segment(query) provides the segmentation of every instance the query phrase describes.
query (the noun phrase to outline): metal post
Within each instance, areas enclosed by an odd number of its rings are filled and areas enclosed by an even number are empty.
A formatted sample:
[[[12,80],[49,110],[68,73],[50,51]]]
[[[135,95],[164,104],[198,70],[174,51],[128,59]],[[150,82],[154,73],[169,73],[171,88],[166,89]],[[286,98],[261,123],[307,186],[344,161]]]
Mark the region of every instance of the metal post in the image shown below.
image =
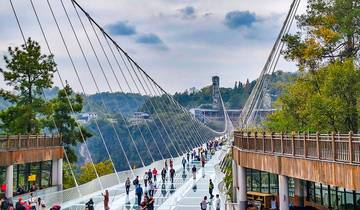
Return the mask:
[[[246,170],[244,167],[240,166],[238,166],[238,179],[239,189],[238,196],[239,210],[246,210],[247,206],[247,194],[246,177]]]

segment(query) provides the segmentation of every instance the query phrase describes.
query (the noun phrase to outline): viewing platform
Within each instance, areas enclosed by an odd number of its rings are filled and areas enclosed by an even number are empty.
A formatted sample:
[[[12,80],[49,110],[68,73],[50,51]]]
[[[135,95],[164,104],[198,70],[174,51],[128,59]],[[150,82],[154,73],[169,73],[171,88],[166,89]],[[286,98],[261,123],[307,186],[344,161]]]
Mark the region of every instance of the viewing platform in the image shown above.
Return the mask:
[[[64,152],[61,143],[62,136],[36,135],[9,135],[5,136],[3,134],[0,138],[0,172],[5,174],[4,180],[0,179],[0,184],[6,188],[5,192],[5,196],[9,198],[29,191],[32,185],[36,186],[36,189],[41,189],[53,186],[57,186],[60,190],[62,187],[62,173]]]
[[[360,191],[360,135],[350,133],[345,135],[332,133],[330,134],[302,134],[290,133],[292,134],[244,133],[239,131],[234,133],[233,154],[233,175],[237,177],[233,186],[237,187],[238,200],[245,203],[246,199],[246,182],[247,170],[255,170],[264,173],[269,173],[278,176],[277,186],[278,192],[278,201],[280,205],[280,209],[288,209],[289,201],[289,178],[295,180],[295,197],[301,197],[301,198],[314,196],[315,200],[317,195],[310,195],[315,193],[311,187],[319,185],[323,190],[320,196],[331,194],[333,187],[336,191],[335,198],[328,196],[325,198],[321,198],[321,204],[326,203],[327,205],[338,206],[343,202],[339,196],[343,193],[351,192],[351,197],[357,198],[357,191]],[[352,199],[352,204],[357,205],[355,201],[357,199]]]

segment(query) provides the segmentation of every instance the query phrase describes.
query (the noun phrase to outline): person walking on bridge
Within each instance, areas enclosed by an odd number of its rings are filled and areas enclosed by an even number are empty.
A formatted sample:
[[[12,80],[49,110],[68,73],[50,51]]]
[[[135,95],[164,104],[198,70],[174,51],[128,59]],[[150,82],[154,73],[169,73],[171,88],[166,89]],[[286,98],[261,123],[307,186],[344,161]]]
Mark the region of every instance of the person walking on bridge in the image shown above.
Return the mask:
[[[151,169],[149,169],[148,172],[148,181],[151,181],[152,179],[153,174],[152,173]]]
[[[202,202],[200,204],[201,210],[207,210],[207,206],[209,202],[207,200],[207,196],[204,196],[204,198]]]
[[[143,190],[140,184],[138,185],[137,186],[135,190],[135,192],[137,196],[137,203],[139,207],[141,203],[141,199],[143,194]]]
[[[182,160],[183,169],[185,172],[185,167],[187,162],[184,156]]]
[[[211,179],[209,181],[209,189],[210,199],[212,199],[214,197],[213,194],[214,185]]]
[[[86,209],[89,210],[94,210],[94,203],[91,197],[90,200],[84,205],[86,205]]]
[[[145,189],[147,187],[148,179],[148,174],[146,171],[143,177],[143,182],[144,180]]]
[[[129,177],[128,177],[125,183],[126,193],[128,196],[129,194],[129,192],[131,184]]]
[[[154,178],[154,182],[156,186],[157,176],[158,172],[155,167],[152,171],[153,176]]]
[[[109,194],[108,190],[105,190],[105,194],[102,194],[104,198],[104,202],[103,200],[104,204],[104,210],[109,210],[110,209],[109,206]]]
[[[170,170],[170,176],[171,182],[172,184],[174,180],[175,170],[176,169],[172,168]]]
[[[166,178],[166,174],[167,172],[165,168],[163,168],[161,172],[161,175],[163,183],[164,183]]]
[[[193,165],[192,170],[193,177],[194,181],[196,178],[196,174],[197,170],[195,165]]]

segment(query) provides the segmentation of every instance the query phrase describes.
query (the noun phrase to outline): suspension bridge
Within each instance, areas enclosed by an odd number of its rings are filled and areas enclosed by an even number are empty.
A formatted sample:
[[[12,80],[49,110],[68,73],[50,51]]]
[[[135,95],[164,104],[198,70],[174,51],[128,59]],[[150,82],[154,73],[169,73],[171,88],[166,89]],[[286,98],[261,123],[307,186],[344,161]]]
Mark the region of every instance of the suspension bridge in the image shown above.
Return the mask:
[[[47,205],[60,204],[63,209],[84,209],[86,203],[91,197],[95,204],[95,209],[104,209],[102,192],[109,191],[109,206],[113,209],[138,209],[134,189],[127,195],[125,188],[126,178],[143,177],[146,171],[156,168],[160,171],[164,166],[165,161],[173,160],[173,166],[176,172],[173,182],[156,180],[155,209],[198,209],[203,196],[208,194],[209,179],[212,179],[216,187],[213,194],[221,194],[222,203],[221,209],[246,209],[247,203],[246,168],[281,174],[278,184],[280,209],[289,209],[289,202],[287,180],[280,169],[272,167],[264,167],[265,162],[269,165],[276,162],[274,158],[279,153],[286,158],[286,154],[311,159],[316,150],[322,151],[305,140],[296,144],[303,145],[302,149],[297,149],[294,138],[284,140],[284,136],[268,136],[264,134],[262,139],[236,132],[234,146],[231,139],[234,127],[244,129],[256,127],[261,119],[259,110],[263,110],[269,83],[267,75],[275,71],[283,46],[282,37],[289,32],[301,1],[294,0],[291,5],[279,34],[255,86],[241,111],[239,118],[233,125],[218,89],[214,91],[219,95],[219,110],[223,112],[224,130],[215,130],[204,124],[195,117],[145,71],[135,59],[121,47],[93,17],[75,0],[44,0],[40,1],[26,0],[9,0],[7,6],[12,12],[24,45],[28,44],[28,38],[38,41],[41,46],[45,46],[45,53],[54,55],[63,54],[67,58],[57,62],[55,78],[64,90],[71,112],[75,115],[74,103],[69,93],[66,92],[66,86],[76,87],[83,96],[89,95],[89,89],[93,89],[100,97],[100,105],[89,104],[89,111],[105,118],[112,114],[109,106],[102,97],[101,93],[126,93],[147,96],[141,111],[149,114],[151,120],[144,120],[139,123],[131,124],[125,114],[119,112],[116,120],[107,120],[107,127],[103,125],[102,119],[94,117],[93,122],[93,138],[88,142],[79,121],[77,125],[82,141],[80,150],[76,150],[79,157],[83,157],[83,164],[90,166],[90,172],[93,176],[92,180],[84,182],[76,175],[78,169],[70,162],[66,151],[60,142],[61,134],[58,130],[58,122],[53,119],[54,129],[51,133],[52,144],[48,144],[49,136],[18,136],[17,141],[12,141],[8,138],[3,139],[0,149],[7,151],[11,150],[15,153],[25,144],[33,150],[18,163],[25,163],[29,160],[36,161],[41,159],[52,160],[52,184],[59,188],[52,191],[40,191],[37,195],[46,201]],[[227,204],[225,193],[220,191],[217,186],[221,186],[224,174],[218,168],[229,151],[233,152],[233,173],[234,177],[233,191],[234,203]],[[206,155],[206,164],[202,168],[200,161],[191,159],[183,167],[181,159],[199,148],[205,148],[215,140],[224,146],[216,148],[214,153]],[[0,163],[7,166],[7,197],[12,197],[14,160],[8,160]],[[105,160],[110,161],[112,173],[103,175],[96,164]],[[64,177],[73,179],[74,187],[62,189]],[[287,172],[287,176],[328,183],[320,178],[315,180],[310,177],[301,177]],[[23,11],[32,12],[32,20],[24,19]],[[273,139],[280,139],[281,148],[276,147]],[[37,25],[37,30],[28,30],[28,24]],[[132,106],[132,100],[124,100],[125,106]],[[197,169],[195,179],[191,169],[194,165]],[[357,186],[349,184],[345,186],[357,190]],[[343,158],[352,149],[344,150]],[[44,94],[44,101],[51,100]],[[317,152],[317,156],[320,160],[322,153]],[[258,160],[261,166],[250,160]],[[332,154],[337,154],[334,145]],[[284,141],[293,143],[286,146]],[[208,209],[216,209],[211,204]],[[38,156],[33,156],[37,150]],[[358,162],[358,152],[355,157]]]

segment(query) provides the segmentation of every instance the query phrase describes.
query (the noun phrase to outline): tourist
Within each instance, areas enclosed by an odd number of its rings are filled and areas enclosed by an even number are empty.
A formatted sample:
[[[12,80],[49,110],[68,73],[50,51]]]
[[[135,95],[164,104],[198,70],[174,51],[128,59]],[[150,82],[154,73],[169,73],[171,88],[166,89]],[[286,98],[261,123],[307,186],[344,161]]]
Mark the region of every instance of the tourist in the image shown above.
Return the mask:
[[[37,189],[36,185],[35,184],[34,182],[31,186],[29,191],[32,192],[36,191]]]
[[[168,167],[167,160],[165,160],[164,165],[164,166],[167,171]]]
[[[192,151],[191,154],[191,158],[192,162],[193,162],[195,154],[194,156],[194,152],[196,151]]]
[[[141,210],[147,210],[148,201],[149,199],[147,195],[145,194],[143,201],[141,202],[139,206],[141,207]]]
[[[16,210],[26,210],[25,205],[24,207],[25,203],[21,197],[18,199],[18,202],[16,202],[15,207]]]
[[[143,190],[140,184],[138,184],[135,190],[135,192],[137,196],[137,203],[139,207],[141,203],[141,199],[143,194]]]
[[[9,206],[9,200],[5,197],[1,200],[0,204],[1,202],[0,209],[3,210],[8,210]]]
[[[170,176],[171,182],[172,184],[174,180],[175,170],[175,169],[171,167],[170,172]]]
[[[164,184],[166,176],[166,172],[167,172],[165,168],[163,168],[161,172],[162,180]]]
[[[46,204],[45,204],[44,200],[42,200],[39,196],[36,203],[36,210],[46,210]]]
[[[203,168],[205,165],[205,159],[204,155],[201,155],[201,162]]]
[[[208,201],[207,200],[207,196],[204,196],[204,198],[202,202],[200,204],[201,210],[207,210]]]
[[[151,181],[152,179],[152,172],[150,168],[148,171],[148,181]]]
[[[153,196],[154,195],[150,195],[147,206],[147,210],[154,210],[154,206],[155,200]]]
[[[185,167],[187,162],[185,158],[184,156],[182,160],[183,170],[185,170]]]
[[[156,168],[154,168],[152,172],[154,178],[154,182],[156,186],[157,176],[158,170],[157,172]]]
[[[49,209],[52,210],[60,210],[61,208],[61,206],[56,204],[55,205],[54,204],[52,208]]]
[[[213,197],[213,193],[214,185],[211,179],[209,181],[209,189],[210,199],[214,198]]]
[[[90,200],[84,205],[86,205],[86,209],[89,210],[94,210],[94,203],[91,197]]]
[[[190,155],[188,151],[187,156],[187,161],[189,164],[190,159]]]
[[[193,179],[196,179],[196,174],[197,170],[195,165],[193,165],[192,169]]]
[[[108,190],[105,190],[105,194],[102,194],[104,198],[104,202],[103,200],[104,206],[104,210],[109,210],[110,209],[109,206],[109,194]]]
[[[139,178],[137,175],[136,177],[133,181],[133,184],[136,188],[138,184],[139,186]]]
[[[220,194],[216,194],[215,205],[215,210],[220,210],[221,202],[219,195]]]
[[[129,192],[131,184],[129,177],[128,177],[125,183],[126,193],[128,196],[129,194]]]
[[[154,184],[150,179],[148,186],[148,192],[150,196],[153,195],[154,195],[154,191],[155,189]]]
[[[148,174],[146,171],[143,177],[143,182],[144,180],[145,189],[147,186],[148,178]]]
[[[173,168],[173,160],[171,158],[169,162],[170,162],[170,168]]]
[[[26,193],[24,189],[20,186],[17,188],[16,194],[18,195],[25,194]]]

